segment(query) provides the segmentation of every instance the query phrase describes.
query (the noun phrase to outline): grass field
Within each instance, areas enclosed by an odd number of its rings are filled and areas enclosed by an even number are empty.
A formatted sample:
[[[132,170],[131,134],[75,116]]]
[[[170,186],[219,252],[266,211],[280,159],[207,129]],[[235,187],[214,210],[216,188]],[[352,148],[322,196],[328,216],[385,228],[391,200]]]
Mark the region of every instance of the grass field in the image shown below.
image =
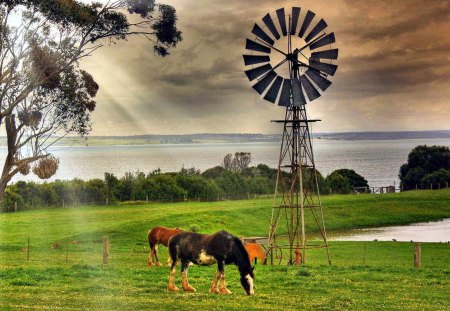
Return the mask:
[[[227,267],[227,283],[233,294],[226,297],[207,293],[216,267],[191,267],[190,282],[199,291],[194,294],[167,292],[168,268],[146,267],[148,248],[145,235],[148,229],[156,225],[177,226],[188,229],[195,225],[202,233],[225,229],[239,236],[267,235],[272,201],[267,199],[205,203],[145,204],[41,210],[0,215],[0,309],[131,310],[295,310],[303,309],[338,310],[388,309],[393,310],[450,310],[450,244],[422,243],[422,268],[413,269],[413,243],[385,242],[330,242],[333,266],[327,266],[324,249],[311,250],[308,254],[308,264],[301,267],[273,266],[256,266],[256,296],[246,297],[239,283],[236,267]],[[417,191],[385,195],[348,195],[323,197],[327,230],[334,231],[373,226],[395,225],[421,221],[437,220],[450,217],[450,190]],[[111,242],[110,263],[106,267],[102,263],[102,238],[106,234]],[[166,248],[160,247],[162,259],[167,259]],[[30,256],[27,262],[27,243],[30,237]]]

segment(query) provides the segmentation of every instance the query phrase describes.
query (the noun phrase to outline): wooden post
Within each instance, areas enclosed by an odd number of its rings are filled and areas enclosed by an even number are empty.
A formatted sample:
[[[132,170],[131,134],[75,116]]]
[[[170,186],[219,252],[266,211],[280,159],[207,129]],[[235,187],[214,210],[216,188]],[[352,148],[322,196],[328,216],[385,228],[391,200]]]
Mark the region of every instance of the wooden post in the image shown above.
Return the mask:
[[[414,253],[414,266],[415,268],[419,268],[421,264],[421,247],[419,243],[417,243],[415,244]]]
[[[30,253],[30,237],[28,237],[27,250],[27,261],[29,261]]]
[[[65,208],[65,202],[63,198],[62,203],[62,207]]]
[[[103,264],[107,265],[109,262],[109,241],[108,236],[104,236],[103,239]]]
[[[415,190],[418,190],[418,186],[417,183],[415,188],[417,189]]]
[[[148,204],[148,195],[146,195],[146,201]]]
[[[108,206],[108,197],[106,197],[106,206]]]
[[[430,183],[430,189],[433,190],[433,185],[434,184]]]
[[[14,211],[17,212],[18,210],[18,206],[16,201],[14,204]]]

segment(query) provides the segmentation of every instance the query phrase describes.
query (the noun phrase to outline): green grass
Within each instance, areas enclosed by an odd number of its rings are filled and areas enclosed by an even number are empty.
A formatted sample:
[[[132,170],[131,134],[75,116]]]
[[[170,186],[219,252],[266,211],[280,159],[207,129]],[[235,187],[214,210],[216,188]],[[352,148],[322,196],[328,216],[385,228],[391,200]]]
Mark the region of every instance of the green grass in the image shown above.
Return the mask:
[[[413,269],[413,243],[375,242],[330,242],[333,265],[328,267],[323,248],[308,251],[307,265],[300,267],[274,266],[257,266],[255,273],[256,296],[246,297],[239,283],[236,267],[227,267],[227,283],[233,294],[226,297],[207,293],[216,267],[192,267],[189,272],[190,282],[199,291],[194,294],[167,292],[168,268],[146,267],[148,248],[145,235],[148,229],[155,225],[178,226],[186,229],[195,224],[203,233],[224,229],[241,236],[267,235],[272,203],[271,199],[201,203],[150,204],[39,210],[0,215],[0,310],[12,309],[115,310],[308,310],[352,310],[375,309],[404,310],[448,310],[450,306],[448,291],[450,284],[450,244],[422,243],[422,268]],[[442,219],[450,217],[450,190],[417,191],[385,195],[348,195],[323,197],[326,223],[329,232],[372,226],[381,226]],[[102,238],[108,234],[111,243],[110,264],[104,267],[102,263]],[[160,246],[161,259],[167,259],[167,250]],[[31,244],[29,262],[26,251],[28,236]]]

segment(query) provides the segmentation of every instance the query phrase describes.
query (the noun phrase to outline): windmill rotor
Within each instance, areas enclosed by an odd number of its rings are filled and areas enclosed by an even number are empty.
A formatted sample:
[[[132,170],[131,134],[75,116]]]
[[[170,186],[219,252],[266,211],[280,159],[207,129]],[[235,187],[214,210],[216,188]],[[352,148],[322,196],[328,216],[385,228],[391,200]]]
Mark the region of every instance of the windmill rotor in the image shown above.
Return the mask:
[[[255,23],[251,31],[254,37],[246,40],[245,48],[248,52],[243,55],[246,75],[255,90],[266,100],[277,105],[286,107],[304,105],[322,96],[332,83],[331,79],[334,75],[338,66],[333,63],[338,57],[338,49],[331,46],[336,42],[334,32],[328,32],[328,25],[324,19],[319,19],[313,11],[303,10],[299,7],[293,7],[288,12],[283,8],[276,10],[274,14],[268,13],[262,18],[261,22]],[[277,42],[286,37],[288,43],[281,47]],[[276,57],[281,57],[281,61],[275,61]],[[280,72],[284,66],[284,73]]]

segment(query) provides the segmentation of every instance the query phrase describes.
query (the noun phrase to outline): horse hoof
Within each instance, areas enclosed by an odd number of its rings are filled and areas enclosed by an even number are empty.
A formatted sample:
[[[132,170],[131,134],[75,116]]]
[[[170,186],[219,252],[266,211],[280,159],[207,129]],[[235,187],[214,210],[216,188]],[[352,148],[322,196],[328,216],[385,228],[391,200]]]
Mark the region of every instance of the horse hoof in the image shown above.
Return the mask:
[[[196,289],[190,286],[182,289],[184,289],[184,291],[189,292],[194,292],[192,293],[196,292]]]
[[[209,292],[212,293],[218,294],[219,293],[219,289],[217,288],[210,288]]]
[[[169,285],[167,289],[168,289],[168,291],[176,292],[179,291],[179,288],[174,285],[172,286]]]
[[[221,289],[220,289],[219,293],[222,294],[231,294],[232,293],[229,289],[225,288]]]
[[[149,267],[154,266],[154,264],[150,262],[148,264]]]
[[[159,267],[163,265],[159,262],[157,262],[156,265],[157,266]]]

